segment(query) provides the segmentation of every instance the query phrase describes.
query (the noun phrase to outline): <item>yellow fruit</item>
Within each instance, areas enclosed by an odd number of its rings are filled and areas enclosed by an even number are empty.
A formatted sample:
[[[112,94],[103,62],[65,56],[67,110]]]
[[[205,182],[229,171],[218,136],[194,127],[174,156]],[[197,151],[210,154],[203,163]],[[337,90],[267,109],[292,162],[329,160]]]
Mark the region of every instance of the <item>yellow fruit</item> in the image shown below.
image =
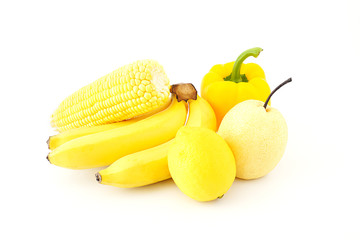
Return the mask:
[[[168,168],[168,161],[167,157],[169,148],[173,140],[171,140],[163,144],[138,152],[122,157],[107,168],[97,173],[96,178],[99,183],[113,186],[126,188],[143,186],[165,180],[171,178]],[[189,105],[188,106],[189,116],[186,125],[189,126],[205,127],[215,131],[216,127],[216,119],[215,114],[210,105],[206,100],[198,96],[196,100],[188,100]]]
[[[237,173],[237,177],[243,179],[254,179],[259,178],[269,173],[278,163],[284,154],[287,142],[288,132],[286,122],[281,113],[275,108],[267,106],[262,101],[256,100],[248,100],[238,104],[227,113],[222,121],[217,133],[224,138],[232,150],[236,159]],[[270,94],[269,99],[274,92],[282,85],[281,85]],[[289,82],[289,81],[290,79],[282,84]]]
[[[129,188],[143,186],[147,185],[168,179],[171,177],[168,169],[167,158],[168,149],[172,142],[172,140],[157,146],[122,157],[106,168],[95,174],[97,181],[102,184],[125,188]]]
[[[179,129],[174,142],[170,147],[168,157],[169,170],[174,181],[183,193],[196,200],[201,201],[210,201],[223,196],[231,186],[234,180],[236,172],[235,160],[230,148],[222,138],[213,131],[206,128],[196,127],[188,127],[186,126]]]
[[[110,165],[118,159],[126,155],[153,147],[166,142],[173,138],[180,127],[184,125],[186,117],[186,111],[185,102],[177,102],[174,96],[172,102],[168,108],[163,111],[137,122],[127,126],[97,133],[77,138],[63,144],[48,154],[48,159],[52,164],[66,168],[77,169],[83,169],[92,168]]]
[[[127,126],[134,123],[144,119],[150,116],[166,109],[169,105],[171,101],[170,97],[168,103],[165,104],[154,110],[147,113],[131,119],[118,122],[115,123],[96,126],[88,127],[83,127],[71,129],[53,136],[50,136],[47,142],[50,150],[53,150],[63,144],[73,139],[92,134],[109,130],[115,129],[121,127]]]
[[[202,127],[210,129],[214,131],[216,131],[217,127],[216,116],[214,111],[209,103],[203,98],[199,96],[198,95],[196,100],[191,99],[187,102],[189,102],[188,108],[189,112],[189,117],[187,121],[186,126],[193,127]]]
[[[47,142],[48,146],[49,149],[52,150],[69,141],[80,137],[96,133],[114,129],[126,126],[138,121],[138,120],[139,119],[135,118],[133,119],[119,122],[115,123],[96,126],[90,127],[84,127],[71,129],[56,135],[50,136]]]

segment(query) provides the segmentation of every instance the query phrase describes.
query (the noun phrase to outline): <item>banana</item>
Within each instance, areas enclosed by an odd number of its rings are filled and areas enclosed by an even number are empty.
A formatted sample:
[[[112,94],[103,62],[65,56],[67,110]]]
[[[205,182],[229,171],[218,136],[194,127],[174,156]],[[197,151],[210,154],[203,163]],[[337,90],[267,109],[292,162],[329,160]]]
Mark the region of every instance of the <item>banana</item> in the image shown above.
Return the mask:
[[[168,168],[168,163],[167,158],[168,150],[174,139],[153,148],[151,148],[122,157],[107,168],[95,174],[96,180],[100,183],[125,188],[138,187],[154,183],[171,178]],[[199,96],[197,96],[197,100],[188,100],[188,108],[189,114],[186,125],[196,127],[205,127],[215,131],[217,126],[215,113],[208,102]]]
[[[163,105],[155,110],[131,119],[115,123],[109,124],[90,127],[84,127],[72,129],[69,130],[50,137],[47,141],[48,147],[51,151],[63,144],[73,139],[92,134],[117,128],[127,126],[134,123],[144,119],[152,115],[164,110],[170,105],[171,100],[170,97],[168,103]]]
[[[200,97],[198,95],[196,100],[189,99],[191,100],[187,101],[189,102],[189,117],[187,123],[186,121],[186,126],[195,127],[203,127],[216,131],[217,128],[216,117],[215,113],[211,106],[205,99]]]
[[[174,137],[178,129],[183,126],[186,119],[186,103],[182,101],[178,102],[173,95],[171,103],[168,108],[158,113],[129,125],[80,137],[71,140],[63,144],[51,151],[47,157],[50,163],[59,166],[72,169],[86,169],[110,165],[118,159],[126,155],[157,146],[168,141]]]

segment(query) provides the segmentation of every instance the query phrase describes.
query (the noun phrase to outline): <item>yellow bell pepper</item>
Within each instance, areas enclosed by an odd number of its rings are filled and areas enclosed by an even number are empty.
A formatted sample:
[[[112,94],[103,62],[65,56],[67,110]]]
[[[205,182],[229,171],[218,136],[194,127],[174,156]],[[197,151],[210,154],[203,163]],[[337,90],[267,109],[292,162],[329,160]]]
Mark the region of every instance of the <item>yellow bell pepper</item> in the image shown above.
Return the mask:
[[[264,102],[270,93],[270,88],[265,79],[265,73],[259,65],[252,63],[244,64],[243,61],[250,56],[257,57],[263,49],[260,48],[252,48],[240,54],[236,61],[224,64],[220,64],[213,66],[207,74],[203,78],[201,86],[201,96],[207,100],[214,109],[217,119],[218,126],[219,126],[223,118],[228,111],[238,103],[250,99],[260,100]]]

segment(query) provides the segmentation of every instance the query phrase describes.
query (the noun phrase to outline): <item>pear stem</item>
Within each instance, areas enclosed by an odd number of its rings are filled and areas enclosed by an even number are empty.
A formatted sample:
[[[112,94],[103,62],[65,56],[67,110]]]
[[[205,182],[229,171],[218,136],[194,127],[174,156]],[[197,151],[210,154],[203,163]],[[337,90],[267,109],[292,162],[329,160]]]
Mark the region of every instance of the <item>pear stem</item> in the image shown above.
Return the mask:
[[[292,81],[292,78],[290,78],[288,79],[282,83],[272,91],[266,100],[263,107],[266,109],[267,106],[269,101],[270,101],[270,99],[275,92],[283,86],[288,83]]]

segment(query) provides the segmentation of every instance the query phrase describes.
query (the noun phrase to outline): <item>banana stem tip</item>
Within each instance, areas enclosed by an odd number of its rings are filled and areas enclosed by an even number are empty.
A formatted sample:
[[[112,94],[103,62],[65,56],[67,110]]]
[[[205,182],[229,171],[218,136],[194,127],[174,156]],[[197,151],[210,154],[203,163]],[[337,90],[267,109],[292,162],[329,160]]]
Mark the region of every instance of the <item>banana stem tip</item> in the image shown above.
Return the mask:
[[[190,99],[196,100],[197,98],[197,91],[193,84],[189,83],[182,83],[178,84],[173,84],[171,87],[170,92],[175,94],[176,96],[177,101],[179,102],[183,100],[186,102]]]
[[[46,142],[48,146],[48,149],[50,149],[50,141],[51,135]]]
[[[99,183],[101,183],[102,180],[101,175],[97,172],[95,175],[96,181]]]

